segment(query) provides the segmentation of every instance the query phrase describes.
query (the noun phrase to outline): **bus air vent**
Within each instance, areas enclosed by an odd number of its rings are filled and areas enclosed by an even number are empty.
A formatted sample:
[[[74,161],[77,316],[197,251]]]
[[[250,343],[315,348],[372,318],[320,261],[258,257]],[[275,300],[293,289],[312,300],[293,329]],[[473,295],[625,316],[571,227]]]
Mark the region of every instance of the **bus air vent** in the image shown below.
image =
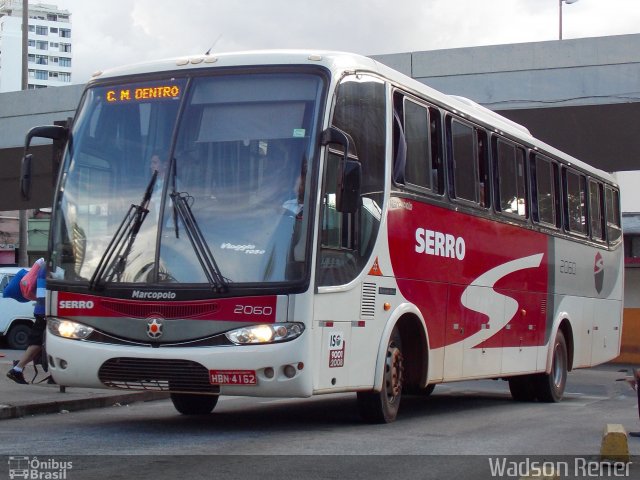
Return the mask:
[[[219,393],[219,387],[210,384],[208,370],[199,363],[187,360],[167,359],[149,359],[121,357],[107,360],[99,369],[98,376],[101,382],[107,387],[132,390],[168,391],[194,393]]]
[[[362,290],[361,317],[366,317],[373,318],[375,315],[375,311],[376,295],[377,285],[374,283],[363,283]]]

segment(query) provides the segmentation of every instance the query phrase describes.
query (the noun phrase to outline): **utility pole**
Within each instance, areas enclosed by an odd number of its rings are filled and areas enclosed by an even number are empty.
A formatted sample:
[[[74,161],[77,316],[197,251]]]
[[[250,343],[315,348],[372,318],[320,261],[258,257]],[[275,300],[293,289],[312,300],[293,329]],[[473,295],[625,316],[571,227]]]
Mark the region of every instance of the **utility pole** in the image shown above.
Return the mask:
[[[579,0],[559,0],[559,40],[562,40],[563,36],[562,35],[563,26],[562,28],[562,11],[563,3],[570,4],[576,3]]]
[[[22,0],[22,83],[21,87],[23,91],[28,89],[28,17],[28,0]],[[28,255],[27,251],[28,237],[28,225],[27,210],[21,209],[19,212],[19,257],[18,262],[20,266],[28,266]]]

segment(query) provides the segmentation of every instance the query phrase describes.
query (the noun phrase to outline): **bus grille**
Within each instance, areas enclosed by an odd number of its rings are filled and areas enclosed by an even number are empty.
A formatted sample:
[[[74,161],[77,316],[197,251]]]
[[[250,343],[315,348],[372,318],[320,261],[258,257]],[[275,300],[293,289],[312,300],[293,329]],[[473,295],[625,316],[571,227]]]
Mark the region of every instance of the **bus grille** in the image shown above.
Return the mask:
[[[195,393],[219,393],[219,386],[211,385],[209,381],[209,372],[205,367],[194,361],[169,359],[151,359],[129,358],[111,358],[100,367],[98,374],[99,379],[105,386],[122,389],[184,392]]]
[[[219,304],[215,302],[205,301],[189,303],[190,304],[174,303],[135,303],[127,301],[113,300],[102,300],[102,306],[120,315],[124,315],[135,318],[147,318],[152,315],[159,315],[167,319],[181,318],[183,319],[200,317],[206,315],[211,315],[220,310]]]

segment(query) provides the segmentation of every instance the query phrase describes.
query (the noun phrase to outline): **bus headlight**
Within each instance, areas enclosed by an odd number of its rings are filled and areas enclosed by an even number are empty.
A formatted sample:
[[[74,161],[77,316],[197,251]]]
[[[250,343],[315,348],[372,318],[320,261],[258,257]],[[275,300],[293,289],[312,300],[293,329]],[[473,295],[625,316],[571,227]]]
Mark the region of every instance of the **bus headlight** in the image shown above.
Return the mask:
[[[239,345],[254,344],[275,343],[294,339],[301,335],[305,329],[303,323],[277,323],[273,324],[267,324],[244,327],[224,333],[230,342]]]
[[[47,323],[48,331],[54,335],[65,338],[72,339],[86,339],[94,330],[93,328],[79,323],[67,320],[63,320],[52,318],[48,318]]]

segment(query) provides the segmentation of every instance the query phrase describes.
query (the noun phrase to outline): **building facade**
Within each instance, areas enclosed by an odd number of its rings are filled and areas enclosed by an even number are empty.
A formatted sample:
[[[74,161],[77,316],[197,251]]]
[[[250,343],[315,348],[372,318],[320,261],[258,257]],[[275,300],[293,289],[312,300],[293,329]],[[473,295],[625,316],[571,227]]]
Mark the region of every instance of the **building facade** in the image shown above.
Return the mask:
[[[71,13],[67,10],[60,10],[57,6],[48,4],[29,5],[28,22],[28,88],[32,89],[68,85],[72,82],[72,38]],[[0,0],[0,93],[21,90],[22,82],[22,0]]]

